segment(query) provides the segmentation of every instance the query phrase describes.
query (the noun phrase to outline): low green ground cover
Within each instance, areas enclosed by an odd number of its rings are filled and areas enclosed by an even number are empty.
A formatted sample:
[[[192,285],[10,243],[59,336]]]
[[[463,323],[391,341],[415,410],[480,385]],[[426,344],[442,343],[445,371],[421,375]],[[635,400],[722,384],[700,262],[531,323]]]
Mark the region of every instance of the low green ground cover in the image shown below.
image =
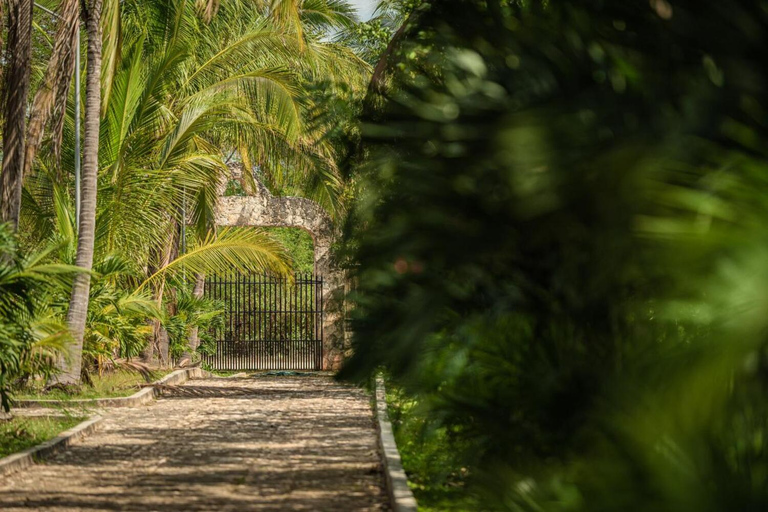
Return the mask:
[[[19,390],[14,395],[16,399],[67,400],[93,399],[100,398],[113,398],[129,396],[140,390],[147,381],[142,375],[133,372],[117,371],[91,377],[92,385],[83,384],[77,388],[64,389],[56,388],[46,389],[44,382],[40,381],[31,382],[28,386]],[[154,381],[168,374],[172,370],[158,370],[152,372],[151,381]]]
[[[419,506],[419,510],[428,512],[450,510],[456,511],[477,509],[466,488],[467,469],[458,458],[454,445],[457,442],[446,428],[432,428],[425,416],[420,413],[419,403],[389,385],[387,389],[388,410],[396,441],[409,482]]]
[[[245,373],[249,373],[242,370],[216,370],[209,367],[206,368],[206,364],[202,367],[207,371],[208,371],[215,376],[220,377],[229,377],[235,375]]]
[[[9,420],[0,420],[0,457],[5,457],[44,442],[73,427],[85,419],[84,418],[71,416],[61,417],[15,417]]]

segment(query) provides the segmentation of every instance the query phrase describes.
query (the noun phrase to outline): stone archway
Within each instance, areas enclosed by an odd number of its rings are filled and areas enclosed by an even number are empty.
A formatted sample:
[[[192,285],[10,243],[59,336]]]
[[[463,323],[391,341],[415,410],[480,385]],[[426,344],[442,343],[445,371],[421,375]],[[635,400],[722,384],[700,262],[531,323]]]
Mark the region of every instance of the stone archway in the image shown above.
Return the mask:
[[[314,244],[314,266],[315,274],[324,278],[323,301],[325,305],[323,319],[323,370],[337,370],[342,362],[344,346],[343,303],[345,279],[343,271],[333,266],[331,259],[331,247],[336,234],[336,229],[330,217],[325,210],[316,203],[308,199],[299,197],[274,197],[265,186],[257,181],[257,189],[253,195],[241,196],[220,196],[215,219],[216,226],[240,226],[298,228],[307,231],[312,237]]]

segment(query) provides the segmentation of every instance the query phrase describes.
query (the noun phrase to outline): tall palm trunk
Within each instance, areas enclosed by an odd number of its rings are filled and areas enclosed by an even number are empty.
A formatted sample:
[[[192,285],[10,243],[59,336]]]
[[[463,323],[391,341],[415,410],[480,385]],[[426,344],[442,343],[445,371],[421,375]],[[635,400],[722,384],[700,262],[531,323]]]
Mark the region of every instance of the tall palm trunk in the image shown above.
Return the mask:
[[[84,131],[82,188],[81,193],[81,211],[79,225],[76,265],[89,271],[92,267],[95,238],[95,226],[97,190],[101,85],[101,56],[102,50],[101,19],[102,0],[90,0],[88,7],[86,26],[88,41],[86,77],[86,97]],[[78,273],[74,280],[67,319],[73,340],[69,352],[70,357],[59,380],[64,383],[79,383],[82,366],[82,356],[83,340],[89,300],[90,280],[90,273]]]
[[[17,228],[20,214],[24,161],[24,149],[27,97],[29,91],[31,63],[31,40],[33,0],[10,0],[8,19],[7,73],[5,79],[5,103],[4,107],[5,123],[3,134],[3,157],[2,174],[0,178],[0,222],[11,222]]]

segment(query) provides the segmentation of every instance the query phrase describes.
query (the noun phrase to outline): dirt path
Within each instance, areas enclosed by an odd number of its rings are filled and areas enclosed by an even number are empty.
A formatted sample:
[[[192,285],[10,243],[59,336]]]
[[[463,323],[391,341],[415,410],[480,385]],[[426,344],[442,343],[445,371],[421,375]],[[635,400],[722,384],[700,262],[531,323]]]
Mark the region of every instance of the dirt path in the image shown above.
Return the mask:
[[[40,510],[47,511],[99,510],[172,511],[327,510],[340,511],[388,509],[376,442],[376,434],[368,396],[361,390],[339,385],[326,376],[303,377],[267,377],[197,380],[182,387],[171,395],[143,408],[110,410],[98,432],[42,464],[0,480],[0,510]]]

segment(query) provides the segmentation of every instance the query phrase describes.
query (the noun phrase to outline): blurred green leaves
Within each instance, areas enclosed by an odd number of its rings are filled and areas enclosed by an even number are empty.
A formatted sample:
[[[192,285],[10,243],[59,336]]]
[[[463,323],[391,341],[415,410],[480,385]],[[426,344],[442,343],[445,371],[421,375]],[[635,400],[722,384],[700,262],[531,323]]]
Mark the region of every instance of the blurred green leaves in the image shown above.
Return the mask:
[[[768,385],[767,329],[768,239],[765,234],[768,127],[764,114],[768,99],[768,4],[760,1],[603,1],[521,2],[446,0],[421,9],[389,61],[389,88],[372,92],[364,131],[357,206],[348,222],[347,239],[355,274],[355,352],[341,376],[361,380],[382,367],[421,405],[414,414],[457,435],[448,445],[469,469],[468,491],[479,496],[484,508],[515,510],[765,510],[768,506],[766,390]]]

